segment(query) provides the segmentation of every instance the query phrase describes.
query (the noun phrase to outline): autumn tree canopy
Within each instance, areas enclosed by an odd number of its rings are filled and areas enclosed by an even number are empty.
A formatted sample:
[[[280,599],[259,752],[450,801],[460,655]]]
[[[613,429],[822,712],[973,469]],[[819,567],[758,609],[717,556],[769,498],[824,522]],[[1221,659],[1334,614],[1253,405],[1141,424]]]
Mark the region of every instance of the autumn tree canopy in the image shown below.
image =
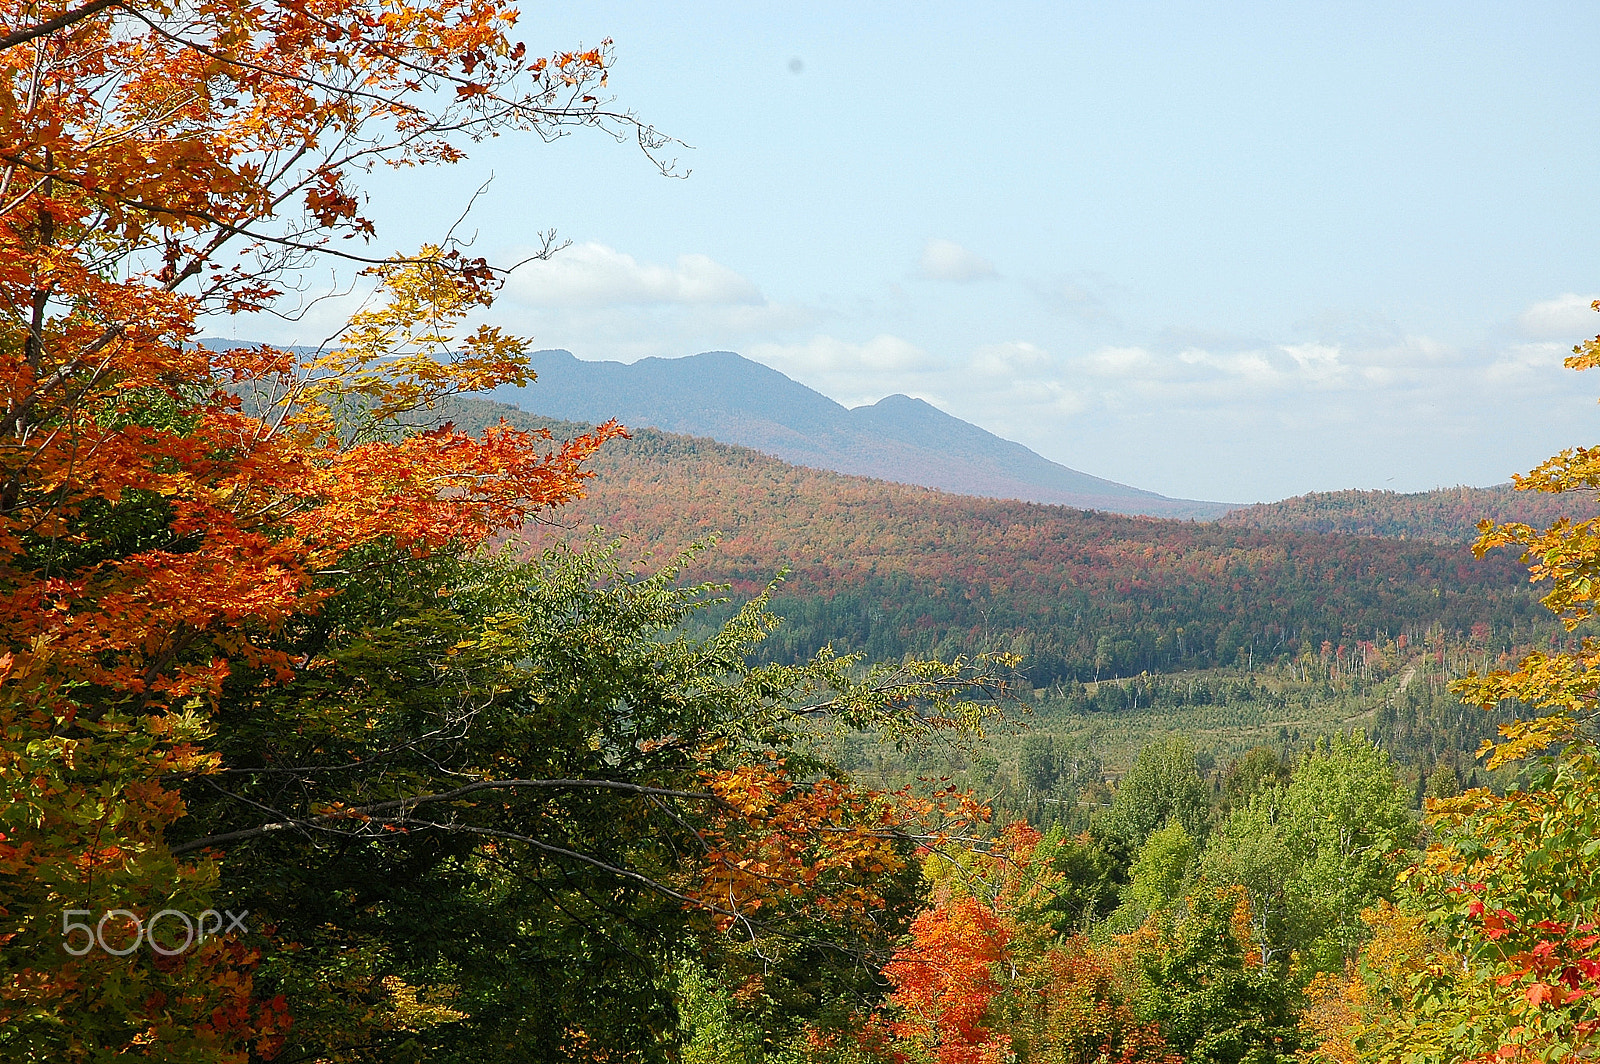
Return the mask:
[[[758,604],[706,643],[674,642],[669,631],[703,595],[586,559],[517,570],[486,558],[489,542],[582,493],[584,461],[619,428],[610,424],[563,442],[502,424],[467,434],[427,413],[447,395],[528,380],[520,339],[472,322],[505,274],[449,240],[397,256],[381,250],[359,184],[371,169],[457,162],[474,139],[515,132],[553,139],[582,126],[636,139],[649,155],[667,141],[604,97],[610,44],[536,57],[512,37],[518,12],[500,0],[0,6],[0,743],[0,1056],[88,1061],[139,1052],[168,1061],[449,1058],[660,1056],[674,1028],[661,962],[697,935],[728,973],[818,1002],[858,975],[910,914],[909,849],[979,811],[959,795],[930,799],[857,792],[809,748],[816,721],[888,729],[900,738],[973,722],[959,696],[984,679],[963,662],[862,670],[852,658],[747,672],[744,655],[772,626]],[[375,297],[317,352],[197,345],[206,314],[302,313],[302,270],[329,259],[366,275]],[[181,948],[141,918],[214,909],[256,916]],[[99,950],[63,947],[86,913]]]
[[[515,14],[504,4],[8,5],[0,17],[0,369],[0,673],[0,778],[6,791],[0,849],[7,956],[0,1008],[11,1031],[51,1032],[35,1051],[65,1059],[128,1043],[164,1046],[169,1059],[214,1059],[250,1045],[269,1053],[289,1022],[282,1001],[251,997],[252,949],[218,938],[167,971],[60,949],[62,909],[204,909],[218,872],[212,853],[175,858],[164,835],[185,810],[175,780],[217,768],[215,702],[232,670],[247,666],[278,682],[309,666],[270,646],[287,620],[316,610],[329,593],[324,575],[387,543],[421,553],[461,550],[579,493],[581,463],[610,429],[555,447],[525,433],[383,432],[398,413],[458,389],[522,377],[519,341],[485,329],[454,337],[466,314],[487,300],[495,274],[450,248],[395,261],[373,250],[354,179],[373,166],[454,161],[469,139],[516,127],[553,134],[572,124],[630,124],[595,98],[608,58],[600,49],[536,59],[509,38]],[[328,254],[372,268],[387,294],[339,349],[309,360],[268,348],[216,352],[193,343],[203,313],[294,312],[295,271]]]
[[[427,549],[505,529],[577,492],[577,464],[600,437],[577,442],[546,461],[525,435],[437,433],[399,441],[350,427],[353,401],[370,428],[453,390],[521,378],[520,342],[487,328],[456,339],[451,329],[488,298],[495,271],[453,249],[427,249],[402,264],[374,250],[354,180],[373,167],[456,161],[468,140],[518,128],[554,136],[572,125],[638,126],[597,99],[609,57],[599,49],[535,59],[509,37],[516,13],[500,3],[88,5],[64,9],[17,3],[4,12],[6,62],[0,71],[0,366],[6,401],[0,474],[0,547],[13,561],[2,607],[17,669],[129,691],[148,707],[215,690],[219,658],[251,657],[249,631],[311,604],[313,576],[359,543],[389,538]],[[267,348],[217,352],[191,343],[206,312],[293,311],[297,269],[328,255],[370,267],[388,291],[384,308],[362,316],[338,351],[310,361]]]

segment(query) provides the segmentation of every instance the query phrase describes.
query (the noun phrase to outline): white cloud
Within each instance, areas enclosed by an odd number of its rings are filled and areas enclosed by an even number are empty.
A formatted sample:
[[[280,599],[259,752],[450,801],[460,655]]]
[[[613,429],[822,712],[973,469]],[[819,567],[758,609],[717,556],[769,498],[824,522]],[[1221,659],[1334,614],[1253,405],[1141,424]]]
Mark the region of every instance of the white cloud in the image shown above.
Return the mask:
[[[565,348],[582,358],[631,362],[644,357],[678,357],[711,350],[747,350],[748,344],[806,333],[817,328],[819,311],[806,304],[768,300],[753,282],[701,253],[680,255],[673,265],[646,262],[602,244],[590,242],[567,248],[545,261],[534,261],[515,271],[487,319],[514,334],[529,338],[535,347]]]
[[[1146,377],[1167,375],[1151,353],[1142,347],[1106,347],[1077,361],[1079,369],[1095,376],[1114,378]]]
[[[918,394],[939,405],[938,396],[949,392],[937,384],[945,380],[946,363],[907,340],[890,334],[881,334],[860,344],[821,334],[799,343],[757,343],[742,349],[745,356],[769,366],[847,406],[870,404],[891,393]]]
[[[664,304],[612,306],[534,307],[506,300],[496,304],[488,318],[511,333],[528,338],[535,348],[564,348],[585,359],[632,362],[644,357],[678,357],[713,350],[749,351],[750,344],[796,333],[803,335],[817,327],[817,311],[804,305],[772,302],[750,305]]]
[[[1308,378],[1321,381],[1333,381],[1343,377],[1345,368],[1341,362],[1340,346],[1312,343],[1294,345],[1285,345],[1280,349],[1290,357]]]
[[[987,397],[991,405],[1007,411],[1028,410],[1030,414],[1041,415],[1052,420],[1081,413],[1090,407],[1088,397],[1059,380],[1019,378],[1009,382],[1009,386]],[[1006,435],[1005,430],[1000,430],[1000,435]]]
[[[1562,339],[1574,344],[1600,331],[1600,318],[1591,307],[1594,297],[1568,293],[1556,298],[1532,304],[1519,315],[1518,323],[1526,335],[1539,339]]]
[[[935,238],[927,241],[920,256],[918,271],[921,276],[928,279],[957,282],[967,282],[995,276],[996,271],[992,263],[961,245],[949,240]]]
[[[1156,401],[1185,405],[1265,402],[1268,396],[1310,395],[1378,388],[1410,388],[1435,379],[1445,363],[1463,363],[1467,356],[1424,337],[1407,337],[1392,345],[1378,348],[1320,343],[1272,344],[1233,347],[1191,343],[1180,347],[1108,346],[1065,361],[1065,373],[1081,379],[1096,380],[1107,397],[1135,393]],[[1516,356],[1519,365],[1530,356]]]
[[[1025,341],[1013,341],[1004,343],[986,345],[976,349],[971,365],[972,371],[990,377],[1038,376],[1053,367],[1056,362],[1044,349]]]
[[[1270,353],[1258,350],[1223,352],[1215,352],[1189,347],[1178,354],[1179,360],[1188,365],[1206,367],[1215,371],[1223,378],[1233,378],[1250,387],[1257,387],[1278,382],[1283,375],[1279,367],[1274,365]]]
[[[640,262],[630,255],[592,241],[570,247],[545,260],[532,261],[514,272],[506,287],[506,299],[538,306],[565,307],[614,307],[634,305],[759,305],[765,302],[756,284],[701,253],[680,255],[673,267]]]
[[[1483,370],[1486,379],[1500,387],[1520,386],[1527,382],[1544,381],[1553,376],[1559,377],[1559,369],[1571,350],[1571,345],[1558,342],[1537,342],[1513,345],[1503,350]]]

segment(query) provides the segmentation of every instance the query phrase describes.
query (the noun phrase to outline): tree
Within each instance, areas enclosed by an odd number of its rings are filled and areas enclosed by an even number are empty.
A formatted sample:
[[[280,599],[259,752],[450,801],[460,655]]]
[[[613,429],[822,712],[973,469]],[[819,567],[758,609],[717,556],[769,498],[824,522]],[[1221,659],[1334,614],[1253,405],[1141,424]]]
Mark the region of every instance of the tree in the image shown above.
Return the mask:
[[[1150,914],[1167,912],[1185,896],[1197,854],[1196,846],[1180,822],[1173,820],[1147,838],[1132,862],[1128,882],[1121,892],[1121,903],[1108,924],[1112,930],[1125,933],[1136,930]]]
[[[6,406],[0,488],[0,544],[9,559],[3,613],[18,670],[36,661],[64,683],[91,683],[164,706],[215,690],[221,672],[208,652],[248,660],[250,624],[271,625],[316,603],[313,576],[362,543],[388,538],[427,551],[474,541],[577,493],[577,464],[601,439],[596,436],[546,458],[537,439],[501,432],[475,441],[448,431],[393,440],[378,434],[399,413],[453,392],[524,378],[519,341],[486,327],[456,340],[451,329],[489,298],[496,272],[454,249],[426,249],[406,262],[358,253],[342,239],[373,236],[351,183],[365,168],[460,159],[458,142],[512,128],[555,134],[573,124],[631,123],[592,95],[609,62],[602,49],[535,60],[507,36],[516,14],[499,3],[200,5],[186,9],[90,3],[71,9],[17,3],[6,9],[0,101],[0,362]],[[190,344],[202,313],[295,309],[282,288],[315,253],[368,266],[390,295],[386,307],[358,319],[339,351],[307,360],[266,348],[217,352]]]
[[[1405,877],[1398,907],[1368,917],[1384,930],[1342,984],[1327,988],[1334,1021],[1323,1025],[1329,1055],[1386,1061],[1535,1061],[1592,1057],[1600,1024],[1595,1002],[1600,983],[1600,843],[1600,751],[1592,728],[1600,673],[1600,641],[1585,635],[1572,652],[1528,654],[1512,669],[1470,675],[1455,687],[1465,702],[1489,711],[1512,701],[1545,713],[1542,717],[1501,725],[1501,742],[1484,744],[1489,769],[1524,766],[1525,782],[1500,796],[1485,787],[1427,804],[1437,840]],[[1572,632],[1594,617],[1600,561],[1600,520],[1559,519],[1541,531],[1519,523],[1480,523],[1479,554],[1507,546],[1519,548],[1535,582],[1551,582],[1543,601]],[[1514,482],[1518,489],[1555,493],[1591,491],[1600,484],[1600,447],[1566,450]],[[1599,337],[1576,348],[1567,366],[1583,370],[1600,364]]]
[[[1203,839],[1207,831],[1210,807],[1209,792],[1199,774],[1192,742],[1183,737],[1176,736],[1148,743],[1140,752],[1134,765],[1120,783],[1110,809],[1106,811],[1101,827],[1108,835],[1136,849],[1154,831],[1170,820],[1180,823],[1191,839]]]
[[[1018,773],[1019,781],[1029,789],[1040,792],[1051,792],[1055,787],[1060,774],[1052,737],[1047,735],[1029,735],[1023,739],[1019,753]]]
[[[1251,961],[1243,900],[1236,889],[1216,889],[1200,883],[1181,909],[1155,916],[1135,940],[1150,988],[1143,1007],[1156,1019],[1169,1046],[1185,1060],[1203,1064],[1263,1064],[1288,1058],[1300,1047],[1300,1036],[1288,986],[1278,973]]]
[[[1322,740],[1297,764],[1282,797],[1282,829],[1295,866],[1286,886],[1292,934],[1313,970],[1337,970],[1356,955],[1367,934],[1358,914],[1370,905],[1391,895],[1396,874],[1414,845],[1416,831],[1406,788],[1397,780],[1387,754],[1358,733]]]
[[[1227,884],[1242,889],[1248,908],[1253,947],[1263,968],[1285,960],[1290,912],[1290,886],[1300,865],[1281,819],[1281,791],[1275,788],[1255,794],[1247,804],[1235,807],[1213,838],[1200,863],[1201,877],[1212,884]]]
[[[1600,1024],[1593,998],[1600,979],[1600,902],[1595,888],[1600,770],[1593,738],[1568,731],[1572,719],[1553,718],[1511,727],[1490,763],[1504,765],[1556,743],[1560,744],[1524,787],[1499,796],[1484,788],[1429,803],[1429,816],[1439,839],[1404,877],[1396,906],[1381,906],[1365,916],[1380,932],[1343,980],[1325,982],[1319,989],[1318,1025],[1330,1057],[1392,1062],[1565,1060],[1591,1056]],[[1475,690],[1504,690],[1513,673],[1470,681]]]
[[[1257,793],[1271,786],[1288,782],[1291,772],[1277,751],[1265,746],[1255,746],[1230,764],[1224,776],[1222,789],[1225,801],[1229,809],[1245,804]]]
[[[1342,969],[1355,956],[1368,934],[1359,913],[1380,900],[1392,897],[1395,876],[1417,835],[1405,788],[1398,782],[1387,755],[1360,733],[1321,739],[1295,766],[1287,781],[1263,786],[1230,812],[1201,860],[1201,875],[1211,883],[1238,887],[1246,899],[1255,947],[1264,968],[1294,955],[1303,974]],[[1271,779],[1276,757],[1259,759]]]
[[[902,1016],[892,1030],[902,1044],[925,1053],[940,1064],[995,1064],[1004,1059],[1009,1044],[1004,1032],[992,1030],[987,1013],[993,1000],[1003,992],[1000,973],[1010,935],[1009,921],[976,897],[957,897],[919,913],[912,926],[912,947],[899,951],[884,971],[895,987],[889,1000]]]
[[[640,128],[594,95],[610,59],[603,48],[535,59],[509,37],[516,12],[498,2],[116,5],[93,1],[77,5],[7,3],[0,13],[0,371],[5,405],[0,424],[0,866],[1,1026],[13,1052],[72,1060],[133,1047],[175,1061],[275,1052],[287,1023],[282,1000],[254,992],[258,950],[222,934],[178,957],[127,960],[62,952],[63,909],[197,912],[208,907],[220,872],[209,854],[173,855],[166,832],[186,811],[175,781],[218,770],[216,701],[239,668],[276,685],[309,667],[274,644],[292,619],[316,612],[338,591],[332,578],[393,549],[423,557],[453,557],[580,493],[581,464],[612,428],[560,445],[503,427],[473,438],[448,428],[400,436],[395,418],[452,392],[525,379],[518,340],[483,327],[458,339],[454,327],[489,299],[497,274],[451,246],[397,260],[362,250],[373,234],[354,181],[371,166],[455,161],[469,139],[515,128],[553,135],[575,125]],[[203,313],[296,312],[296,271],[323,255],[371,269],[387,294],[336,350],[307,358],[268,348],[217,352],[191,343]],[[120,944],[119,917],[104,928]]]
[[[1058,875],[1053,885],[1053,895],[1046,906],[1057,934],[1064,936],[1088,933],[1094,925],[1112,913],[1116,908],[1120,891],[1127,882],[1130,858],[1120,845],[1084,832],[1072,838],[1061,839],[1050,858],[1053,869]]]

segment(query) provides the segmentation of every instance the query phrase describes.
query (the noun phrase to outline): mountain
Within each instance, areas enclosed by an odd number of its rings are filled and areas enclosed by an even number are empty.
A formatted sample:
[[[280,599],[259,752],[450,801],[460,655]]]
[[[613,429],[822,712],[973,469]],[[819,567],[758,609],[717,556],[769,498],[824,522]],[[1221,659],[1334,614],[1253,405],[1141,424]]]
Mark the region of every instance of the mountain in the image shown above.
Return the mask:
[[[1073,470],[943,412],[921,400],[894,394],[869,407],[847,408],[776,371],[731,352],[712,352],[676,359],[646,358],[632,364],[582,361],[566,351],[545,350],[530,356],[538,381],[527,388],[498,388],[493,397],[539,415],[592,424],[614,418],[630,427],[652,427],[744,446],[798,465],[991,498],[1007,498],[1126,514],[1205,519],[1219,516],[1231,507],[1225,504],[1170,498]]]
[[[1485,488],[1458,487],[1418,493],[1355,490],[1308,494],[1274,502],[1235,509],[1219,519],[1224,525],[1288,532],[1341,533],[1423,540],[1439,543],[1471,543],[1478,537],[1477,524],[1485,519],[1547,527],[1561,517],[1583,520],[1600,514],[1594,493],[1566,493],[1559,495],[1516,490],[1509,483]]]
[[[722,541],[696,558],[685,577],[731,584],[735,598],[759,594],[782,568],[790,570],[772,604],[788,620],[763,646],[769,659],[798,660],[826,643],[888,661],[909,653],[952,655],[999,648],[1023,654],[1033,684],[1326,655],[1382,631],[1417,642],[1430,630],[1452,637],[1486,623],[1498,649],[1551,627],[1515,558],[1501,551],[1479,561],[1464,546],[1347,535],[1320,535],[1098,513],[1063,507],[961,495],[795,466],[743,447],[645,429],[600,449],[588,495],[524,530],[528,550],[587,537],[594,526],[625,537],[625,559],[650,551],[656,563],[716,533]],[[565,437],[583,429],[482,400],[453,400],[434,413],[472,432],[504,419]]]

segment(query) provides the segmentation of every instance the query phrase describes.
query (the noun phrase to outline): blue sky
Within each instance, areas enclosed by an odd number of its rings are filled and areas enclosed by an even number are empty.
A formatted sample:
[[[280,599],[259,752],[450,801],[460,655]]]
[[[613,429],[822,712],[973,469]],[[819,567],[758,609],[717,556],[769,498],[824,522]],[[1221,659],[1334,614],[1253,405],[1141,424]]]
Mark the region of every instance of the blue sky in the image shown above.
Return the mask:
[[[599,3],[524,7],[520,36],[539,52],[614,38],[616,101],[694,148],[676,153],[687,179],[662,178],[634,148],[594,135],[493,140],[457,168],[383,178],[370,185],[382,241],[399,250],[439,236],[480,181],[495,176],[472,216],[484,252],[508,259],[551,226],[574,245],[513,279],[493,313],[500,323],[591,360],[738,350],[852,406],[904,391],[1081,470],[1177,496],[1245,502],[1349,486],[1402,490],[1503,481],[1561,447],[1595,441],[1600,384],[1559,366],[1572,344],[1600,332],[1596,186],[1600,181],[1599,4],[781,4]]]

